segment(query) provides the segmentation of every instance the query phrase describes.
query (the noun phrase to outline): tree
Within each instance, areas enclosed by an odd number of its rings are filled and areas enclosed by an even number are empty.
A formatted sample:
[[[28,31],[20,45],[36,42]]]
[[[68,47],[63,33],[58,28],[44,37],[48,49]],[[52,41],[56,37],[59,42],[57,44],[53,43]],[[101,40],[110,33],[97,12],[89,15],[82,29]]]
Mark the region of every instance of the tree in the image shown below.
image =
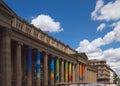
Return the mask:
[[[120,84],[120,78],[115,78],[114,81],[115,84]]]

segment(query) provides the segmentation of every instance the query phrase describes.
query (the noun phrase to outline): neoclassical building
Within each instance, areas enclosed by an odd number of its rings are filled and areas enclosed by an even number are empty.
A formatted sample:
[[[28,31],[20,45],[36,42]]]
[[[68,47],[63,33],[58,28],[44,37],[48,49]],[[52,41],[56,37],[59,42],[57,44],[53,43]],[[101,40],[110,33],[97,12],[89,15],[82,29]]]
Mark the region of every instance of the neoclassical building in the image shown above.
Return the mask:
[[[0,86],[52,86],[56,84],[63,85],[61,84],[78,83],[87,83],[87,78],[89,74],[87,72],[88,68],[86,63],[88,59],[85,53],[78,53],[67,45],[66,45],[54,38],[32,25],[27,22],[23,19],[17,16],[17,14],[10,9],[2,0],[0,0]]]

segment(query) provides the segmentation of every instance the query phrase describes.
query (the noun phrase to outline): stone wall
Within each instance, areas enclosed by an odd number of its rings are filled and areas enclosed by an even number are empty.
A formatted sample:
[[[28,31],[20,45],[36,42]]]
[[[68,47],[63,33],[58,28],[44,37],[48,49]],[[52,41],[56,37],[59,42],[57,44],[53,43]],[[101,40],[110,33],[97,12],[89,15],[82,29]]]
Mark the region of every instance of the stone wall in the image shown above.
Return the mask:
[[[96,69],[89,66],[87,66],[87,83],[97,83],[97,70]]]

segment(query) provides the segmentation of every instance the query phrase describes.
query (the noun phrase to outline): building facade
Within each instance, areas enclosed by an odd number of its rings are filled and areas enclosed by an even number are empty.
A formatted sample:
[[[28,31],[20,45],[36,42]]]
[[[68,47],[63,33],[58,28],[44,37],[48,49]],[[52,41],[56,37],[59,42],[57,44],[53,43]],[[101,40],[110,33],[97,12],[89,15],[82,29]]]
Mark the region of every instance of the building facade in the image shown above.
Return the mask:
[[[88,65],[87,68],[87,76],[86,74],[87,78],[85,79],[87,79],[87,83],[97,83],[97,69],[92,67],[93,66]]]
[[[72,83],[87,83],[87,68],[86,61],[88,60],[84,52],[80,54],[78,53],[74,50],[69,47],[69,46],[62,43],[56,39],[50,36],[39,29],[35,27],[19,17],[1,0],[0,1],[0,86],[52,86],[57,84]]]
[[[106,61],[102,60],[98,60],[94,59],[96,60],[89,60],[90,65],[91,65],[96,68],[97,68],[98,71],[97,76],[97,81],[98,83],[109,84],[110,82],[110,68],[107,64]]]
[[[113,70],[110,69],[110,83],[113,84],[114,82],[114,74]]]
[[[114,81],[117,77],[117,75],[115,71],[110,68],[110,84],[116,83]]]

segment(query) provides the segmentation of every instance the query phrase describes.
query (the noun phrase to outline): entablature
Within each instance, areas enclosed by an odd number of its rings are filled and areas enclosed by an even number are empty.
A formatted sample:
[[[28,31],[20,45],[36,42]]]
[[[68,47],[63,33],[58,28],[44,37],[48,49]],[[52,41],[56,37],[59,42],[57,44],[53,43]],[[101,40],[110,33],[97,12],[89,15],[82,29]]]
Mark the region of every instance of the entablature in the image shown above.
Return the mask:
[[[38,39],[39,40],[43,41],[43,42],[48,44],[49,45],[54,47],[68,54],[73,54],[78,53],[76,51],[72,49],[67,45],[66,45],[54,38],[50,36],[44,32],[42,31],[38,28],[37,28],[33,25],[28,23],[24,20],[18,17],[14,18],[13,17],[12,23],[12,27],[17,29],[29,35]]]

